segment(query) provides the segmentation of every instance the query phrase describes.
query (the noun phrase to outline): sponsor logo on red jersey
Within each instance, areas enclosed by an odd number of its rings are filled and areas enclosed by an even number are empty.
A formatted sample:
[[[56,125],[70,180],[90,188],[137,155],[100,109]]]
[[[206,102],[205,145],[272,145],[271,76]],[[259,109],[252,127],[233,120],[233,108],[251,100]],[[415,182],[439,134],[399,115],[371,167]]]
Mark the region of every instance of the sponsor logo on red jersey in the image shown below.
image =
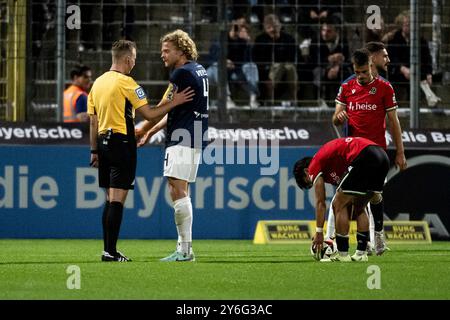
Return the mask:
[[[365,103],[361,103],[357,102],[355,103],[352,101],[351,100],[348,106],[348,109],[351,111],[373,111],[377,110],[377,107],[379,107],[375,104]]]

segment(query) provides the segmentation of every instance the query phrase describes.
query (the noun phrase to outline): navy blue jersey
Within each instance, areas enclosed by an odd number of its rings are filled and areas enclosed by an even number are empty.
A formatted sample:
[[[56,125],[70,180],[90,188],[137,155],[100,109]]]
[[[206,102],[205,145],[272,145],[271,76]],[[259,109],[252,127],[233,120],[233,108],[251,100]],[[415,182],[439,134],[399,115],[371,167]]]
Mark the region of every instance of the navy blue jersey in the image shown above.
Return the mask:
[[[170,99],[170,95],[176,87],[179,93],[189,86],[195,91],[193,100],[180,105],[173,109],[168,113],[167,130],[166,147],[177,145],[187,146],[193,148],[204,148],[208,143],[207,139],[208,121],[208,99],[209,85],[206,71],[203,66],[193,61],[189,62],[173,71],[170,77],[170,85],[164,97]]]

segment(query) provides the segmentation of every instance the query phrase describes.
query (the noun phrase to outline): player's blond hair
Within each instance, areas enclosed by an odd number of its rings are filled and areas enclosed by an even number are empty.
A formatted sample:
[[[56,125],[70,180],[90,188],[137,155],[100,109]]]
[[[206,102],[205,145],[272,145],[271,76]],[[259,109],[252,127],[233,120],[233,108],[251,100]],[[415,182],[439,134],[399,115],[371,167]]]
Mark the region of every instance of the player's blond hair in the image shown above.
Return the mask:
[[[198,54],[196,46],[194,42],[187,33],[179,29],[176,30],[165,35],[160,40],[161,44],[165,42],[169,42],[173,43],[178,50],[182,51],[189,61],[190,60],[196,61],[198,57]]]

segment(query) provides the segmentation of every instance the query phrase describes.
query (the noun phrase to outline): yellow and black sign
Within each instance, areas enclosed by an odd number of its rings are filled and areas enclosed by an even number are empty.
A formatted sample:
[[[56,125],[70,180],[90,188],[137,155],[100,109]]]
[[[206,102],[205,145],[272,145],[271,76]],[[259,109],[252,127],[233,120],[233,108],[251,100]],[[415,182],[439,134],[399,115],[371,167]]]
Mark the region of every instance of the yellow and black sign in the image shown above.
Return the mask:
[[[254,244],[281,243],[311,243],[312,238],[315,234],[316,222],[312,220],[274,220],[270,221],[258,221],[254,237]],[[350,229],[350,243],[356,243],[356,222],[351,220]],[[324,228],[326,230],[326,222]]]
[[[384,221],[384,231],[387,243],[432,243],[428,224],[426,221]]]
[[[310,243],[312,238],[310,223],[309,221],[299,221],[277,220],[271,221],[259,221],[256,228],[254,238],[254,244],[280,243]]]
[[[258,221],[254,237],[254,244],[281,243],[311,243],[311,240],[315,233],[316,223],[310,220],[275,220],[271,221]],[[384,221],[384,231],[387,243],[431,243],[431,238],[428,224],[424,221]],[[349,240],[350,244],[356,244],[356,238],[357,226],[356,221],[351,221],[349,231]],[[324,229],[327,228],[325,223]]]

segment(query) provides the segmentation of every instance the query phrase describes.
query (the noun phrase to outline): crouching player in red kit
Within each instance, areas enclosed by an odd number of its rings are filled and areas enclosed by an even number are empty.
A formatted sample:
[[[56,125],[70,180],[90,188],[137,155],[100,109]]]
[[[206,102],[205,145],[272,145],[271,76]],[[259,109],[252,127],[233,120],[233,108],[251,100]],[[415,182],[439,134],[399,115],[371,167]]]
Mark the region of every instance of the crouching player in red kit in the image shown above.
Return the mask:
[[[371,140],[358,137],[347,137],[333,140],[323,145],[313,157],[306,157],[296,162],[293,171],[297,184],[302,189],[308,189],[314,186],[316,200],[315,209],[317,229],[313,241],[313,246],[320,253],[324,242],[323,230],[326,209],[325,198],[325,182],[337,186],[336,194],[332,205],[334,210],[336,222],[336,233],[337,251],[329,258],[324,259],[320,261],[339,261],[343,262],[358,261],[368,261],[366,249],[369,236],[369,222],[365,208],[373,196],[382,192],[384,181],[389,169],[389,159],[384,149]],[[356,215],[357,227],[357,251],[351,258],[348,253],[349,247],[349,232],[350,220],[353,215]]]

